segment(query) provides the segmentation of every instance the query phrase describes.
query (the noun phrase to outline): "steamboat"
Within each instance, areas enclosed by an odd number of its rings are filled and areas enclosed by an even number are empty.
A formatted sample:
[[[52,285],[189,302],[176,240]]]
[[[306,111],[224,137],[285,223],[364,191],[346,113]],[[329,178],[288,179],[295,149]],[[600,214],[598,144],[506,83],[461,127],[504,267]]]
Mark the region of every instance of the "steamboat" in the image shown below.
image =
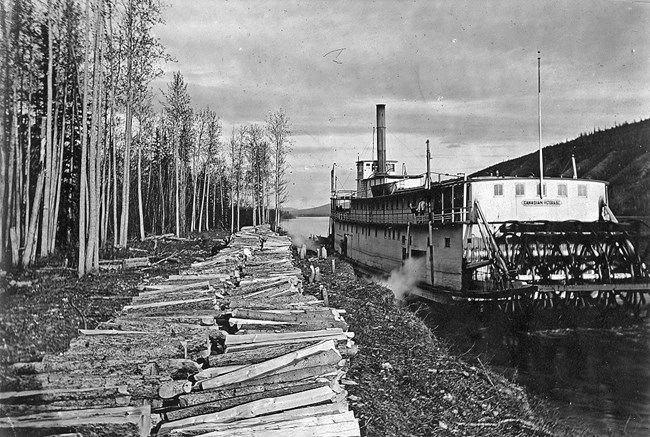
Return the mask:
[[[608,182],[578,178],[573,161],[573,178],[544,177],[540,158],[540,177],[490,176],[471,177],[463,174],[433,174],[430,169],[430,148],[427,140],[427,170],[425,174],[411,175],[397,171],[397,161],[386,159],[386,126],[385,105],[379,104],[376,109],[376,139],[377,159],[356,161],[356,190],[338,190],[335,181],[335,168],[332,168],[330,231],[335,250],[366,272],[385,274],[409,266],[417,279],[413,294],[440,302],[496,300],[514,304],[528,299],[546,307],[566,301],[579,305],[595,302],[608,306],[626,303],[639,307],[645,304],[645,294],[650,293],[650,283],[646,266],[638,252],[639,241],[635,225],[618,221],[608,204]]]

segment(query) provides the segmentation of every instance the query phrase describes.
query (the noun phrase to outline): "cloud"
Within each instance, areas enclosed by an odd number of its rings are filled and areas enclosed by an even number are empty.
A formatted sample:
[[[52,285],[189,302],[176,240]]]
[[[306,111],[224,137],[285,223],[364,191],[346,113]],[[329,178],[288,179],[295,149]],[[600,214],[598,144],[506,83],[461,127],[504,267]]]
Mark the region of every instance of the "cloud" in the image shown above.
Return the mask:
[[[543,144],[551,144],[575,137],[581,132],[649,116],[650,34],[647,30],[650,8],[638,3],[602,0],[586,2],[500,0],[487,2],[464,1],[362,2],[332,1],[322,2],[289,0],[253,1],[173,0],[165,15],[167,24],[155,30],[177,63],[168,64],[166,76],[155,84],[162,89],[176,69],[184,73],[195,107],[211,106],[222,118],[227,136],[231,126],[263,121],[268,111],[283,107],[292,121],[294,146],[290,162],[294,169],[334,163],[351,167],[358,156],[371,157],[376,103],[387,103],[387,134],[389,156],[405,162],[409,170],[423,168],[424,141],[429,138],[437,165],[451,172],[469,172],[537,148],[537,50],[542,51]],[[329,192],[329,173],[317,171],[307,175],[314,184],[307,187],[298,179],[292,180],[294,198],[309,202],[317,192],[321,200],[301,206],[324,204]],[[327,52],[343,48],[334,61]],[[346,178],[354,186],[354,176]]]

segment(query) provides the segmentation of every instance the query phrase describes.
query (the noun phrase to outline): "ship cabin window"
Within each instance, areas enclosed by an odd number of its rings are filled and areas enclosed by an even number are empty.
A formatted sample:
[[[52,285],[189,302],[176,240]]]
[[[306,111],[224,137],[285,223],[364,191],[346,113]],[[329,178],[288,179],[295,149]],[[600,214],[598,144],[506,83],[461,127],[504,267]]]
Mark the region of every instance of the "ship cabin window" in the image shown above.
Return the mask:
[[[524,196],[525,194],[525,185],[522,183],[517,183],[515,187],[516,189],[516,196]]]
[[[451,238],[449,237],[445,237],[444,244],[445,244],[445,248],[450,248],[451,246]]]
[[[565,184],[559,184],[558,187],[558,196],[563,197],[567,197],[567,185]]]
[[[386,163],[386,171],[389,172],[394,172],[395,170],[395,164],[392,164]]]
[[[587,197],[587,186],[584,184],[579,184],[578,187],[578,196],[581,197]]]
[[[503,196],[503,184],[494,184],[494,196]]]
[[[547,187],[545,182],[543,185],[543,195],[546,196],[547,192]],[[541,184],[537,183],[537,194],[539,197],[540,193],[540,185]]]

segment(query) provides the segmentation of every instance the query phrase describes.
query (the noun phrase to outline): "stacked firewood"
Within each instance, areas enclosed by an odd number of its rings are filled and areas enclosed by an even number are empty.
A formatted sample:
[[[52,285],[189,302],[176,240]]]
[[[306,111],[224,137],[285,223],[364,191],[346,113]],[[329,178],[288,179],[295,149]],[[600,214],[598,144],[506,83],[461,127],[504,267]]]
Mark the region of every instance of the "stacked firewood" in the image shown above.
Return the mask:
[[[117,435],[230,436],[281,435],[319,435],[360,436],[358,423],[347,407],[344,375],[350,358],[357,351],[344,318],[345,311],[326,307],[314,296],[302,295],[301,272],[291,264],[290,239],[271,233],[267,226],[242,230],[217,254],[160,284],[149,284],[118,317],[94,330],[83,330],[67,352],[57,356],[49,355],[41,362],[14,365],[14,372],[21,376],[21,391],[0,394],[0,407],[6,418],[0,419],[0,431],[11,428],[21,430],[51,429],[62,432],[84,432],[85,426]]]

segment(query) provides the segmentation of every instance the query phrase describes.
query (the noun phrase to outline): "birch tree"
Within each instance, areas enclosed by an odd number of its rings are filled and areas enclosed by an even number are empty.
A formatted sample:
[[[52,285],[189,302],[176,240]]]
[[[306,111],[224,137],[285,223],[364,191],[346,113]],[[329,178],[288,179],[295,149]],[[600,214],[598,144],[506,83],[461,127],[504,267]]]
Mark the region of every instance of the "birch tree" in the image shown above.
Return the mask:
[[[121,213],[119,246],[126,247],[128,238],[131,163],[130,159],[133,130],[133,109],[143,101],[146,97],[148,85],[152,80],[161,75],[162,71],[158,65],[159,62],[169,59],[158,39],[153,36],[152,31],[153,27],[162,21],[162,2],[158,0],[125,0],[121,24],[120,45],[120,50],[123,66],[123,75],[120,82],[121,93],[119,99],[124,108],[125,116],[124,151]]]
[[[179,236],[184,233],[185,199],[185,160],[187,156],[187,141],[191,127],[192,110],[190,104],[191,99],[187,91],[187,86],[181,73],[175,72],[171,81],[168,85],[167,91],[163,93],[165,100],[163,104],[167,121],[170,127],[170,140],[173,152],[174,170],[174,188],[175,234]]]
[[[290,150],[290,139],[291,131],[290,122],[288,117],[281,107],[278,111],[269,113],[266,122],[266,128],[268,139],[272,146],[272,151],[274,159],[273,173],[274,185],[274,204],[275,212],[274,216],[273,229],[277,231],[280,223],[281,215],[281,208],[282,204],[286,199],[286,158],[287,154]]]

